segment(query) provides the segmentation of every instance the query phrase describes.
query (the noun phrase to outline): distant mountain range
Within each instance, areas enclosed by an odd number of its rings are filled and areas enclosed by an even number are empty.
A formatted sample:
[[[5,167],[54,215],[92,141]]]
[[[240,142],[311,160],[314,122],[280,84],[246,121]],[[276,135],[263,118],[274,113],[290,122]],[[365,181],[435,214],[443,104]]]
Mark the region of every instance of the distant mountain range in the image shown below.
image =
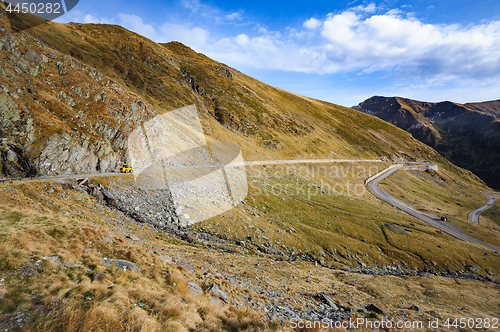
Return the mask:
[[[432,147],[456,165],[469,169],[477,175],[491,187],[500,189],[500,100],[477,103],[460,104],[447,101],[438,103],[424,102],[397,97],[390,97],[374,96],[360,103],[352,108],[377,117],[411,133],[415,138]]]

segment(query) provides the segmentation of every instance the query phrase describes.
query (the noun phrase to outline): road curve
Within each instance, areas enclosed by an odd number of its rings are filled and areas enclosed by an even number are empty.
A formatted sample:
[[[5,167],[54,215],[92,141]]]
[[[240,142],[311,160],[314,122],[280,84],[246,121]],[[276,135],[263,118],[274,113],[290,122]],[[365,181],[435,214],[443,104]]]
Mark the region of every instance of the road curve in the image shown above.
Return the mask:
[[[424,169],[431,165],[427,164],[424,166],[409,166],[399,165],[381,174],[376,178],[371,181],[368,185],[369,190],[378,198],[390,204],[408,214],[422,221],[440,229],[442,231],[459,239],[469,242],[477,244],[485,248],[492,250],[496,252],[500,252],[500,249],[488,245],[462,232],[454,227],[450,224],[441,220],[432,218],[388,194],[378,187],[378,183],[399,169],[411,169],[409,170]]]
[[[468,214],[468,220],[472,222],[479,223],[479,215],[487,210],[492,207],[495,202],[495,195],[500,195],[500,194],[494,193],[485,193],[485,195],[489,197],[489,199],[487,203],[479,208],[473,211]]]

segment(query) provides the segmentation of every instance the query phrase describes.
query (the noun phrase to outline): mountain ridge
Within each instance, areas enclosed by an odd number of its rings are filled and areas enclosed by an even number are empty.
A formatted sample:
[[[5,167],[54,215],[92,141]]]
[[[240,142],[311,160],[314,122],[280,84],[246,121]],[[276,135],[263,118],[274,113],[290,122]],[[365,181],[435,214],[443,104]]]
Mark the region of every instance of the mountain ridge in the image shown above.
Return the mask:
[[[383,122],[337,105],[297,95],[267,85],[221,63],[212,60],[177,42],[159,44],[116,25],[70,23],[62,24],[50,22],[19,33],[9,32],[9,24],[4,14],[0,23],[6,32],[1,38],[4,80],[2,97],[9,113],[17,120],[2,123],[3,136],[10,139],[3,144],[5,155],[10,154],[12,160],[3,164],[3,174],[10,176],[75,172],[112,171],[128,161],[125,149],[128,135],[138,125],[158,115],[186,105],[196,104],[207,140],[232,141],[239,144],[247,159],[297,157],[301,158],[332,157],[376,158],[397,154],[407,155],[412,159],[438,158],[437,153],[418,142],[405,132]],[[17,135],[16,126],[23,129],[28,135]],[[129,125],[126,119],[134,119]],[[21,164],[30,165],[27,170]]]
[[[362,112],[373,115],[411,133],[418,140],[434,148],[453,163],[472,171],[491,186],[498,189],[500,185],[497,174],[499,170],[500,156],[498,152],[500,148],[500,100],[463,104],[447,101],[435,103],[424,102],[398,97],[373,96],[353,108]]]

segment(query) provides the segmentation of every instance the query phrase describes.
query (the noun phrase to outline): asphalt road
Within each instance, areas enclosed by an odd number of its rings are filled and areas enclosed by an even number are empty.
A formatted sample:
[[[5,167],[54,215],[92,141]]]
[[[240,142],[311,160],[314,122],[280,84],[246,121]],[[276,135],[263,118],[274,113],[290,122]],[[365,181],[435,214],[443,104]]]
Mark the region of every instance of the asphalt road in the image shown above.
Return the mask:
[[[479,223],[479,215],[487,210],[493,206],[495,202],[495,195],[499,195],[495,193],[485,193],[485,195],[489,197],[489,199],[487,203],[481,207],[469,213],[468,218],[468,220],[472,222]]]
[[[301,164],[332,163],[382,163],[382,160],[354,159],[296,159],[292,160],[274,160],[252,161],[233,162],[228,165],[210,164],[203,164],[192,166],[182,166],[160,169],[151,169],[144,172],[153,172],[173,170],[184,169],[206,168],[227,166],[238,167],[246,166],[265,165]],[[22,178],[0,179],[0,183],[3,183],[13,181],[58,180],[74,178],[80,178],[109,176],[122,175],[126,173],[115,172],[111,173],[78,174],[63,175]]]
[[[51,180],[58,180],[74,178],[81,178],[83,179],[89,177],[111,176],[116,175],[123,175],[124,173],[115,172],[113,173],[101,173],[89,174],[73,175],[69,175],[47,176],[43,176],[37,177],[39,176],[32,177],[22,178],[0,179],[0,183],[19,181],[28,181]]]
[[[447,222],[442,221],[439,219],[434,219],[397,199],[388,194],[378,187],[378,183],[399,169],[419,169],[415,166],[407,166],[401,165],[382,174],[370,182],[368,185],[369,190],[378,198],[388,203],[410,215],[422,221],[440,229],[442,231],[459,239],[469,242],[474,243],[491,250],[498,252],[500,252],[500,249],[488,245],[460,231]],[[431,165],[429,163],[424,166],[420,166],[421,169],[425,169]]]

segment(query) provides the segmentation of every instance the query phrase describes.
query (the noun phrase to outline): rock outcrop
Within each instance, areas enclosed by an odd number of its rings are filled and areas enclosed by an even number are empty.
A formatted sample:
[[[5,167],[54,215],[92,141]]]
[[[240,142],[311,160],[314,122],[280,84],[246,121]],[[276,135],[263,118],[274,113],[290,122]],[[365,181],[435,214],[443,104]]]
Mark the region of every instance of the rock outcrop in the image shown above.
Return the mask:
[[[7,177],[23,177],[27,176],[110,172],[115,171],[124,163],[129,162],[126,150],[128,135],[140,124],[158,115],[157,111],[147,102],[100,72],[76,59],[46,46],[43,42],[26,33],[10,33],[0,37],[0,149],[2,153],[1,174]]]

